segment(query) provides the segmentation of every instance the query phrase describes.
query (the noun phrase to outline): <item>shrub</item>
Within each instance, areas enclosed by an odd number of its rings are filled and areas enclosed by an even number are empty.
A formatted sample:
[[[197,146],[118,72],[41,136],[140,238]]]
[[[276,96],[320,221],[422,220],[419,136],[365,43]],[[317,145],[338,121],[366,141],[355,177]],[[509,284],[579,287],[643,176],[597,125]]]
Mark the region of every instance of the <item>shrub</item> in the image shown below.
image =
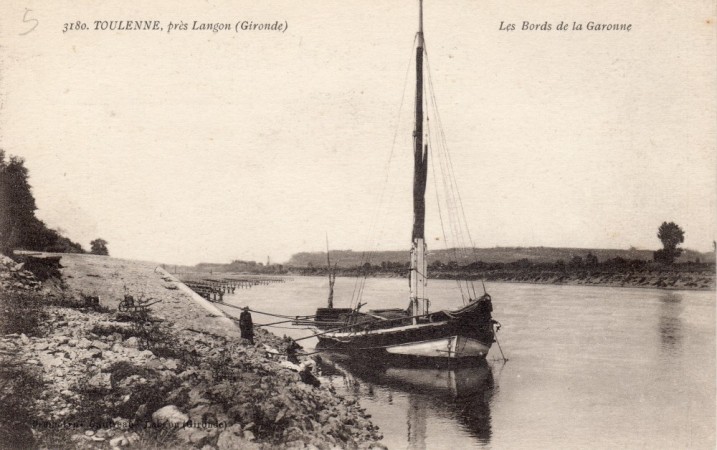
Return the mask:
[[[4,291],[2,297],[1,303],[2,309],[2,314],[0,314],[0,334],[23,333],[30,336],[39,336],[43,334],[40,325],[46,321],[48,316],[44,309],[45,303],[40,294],[34,292],[12,291]]]

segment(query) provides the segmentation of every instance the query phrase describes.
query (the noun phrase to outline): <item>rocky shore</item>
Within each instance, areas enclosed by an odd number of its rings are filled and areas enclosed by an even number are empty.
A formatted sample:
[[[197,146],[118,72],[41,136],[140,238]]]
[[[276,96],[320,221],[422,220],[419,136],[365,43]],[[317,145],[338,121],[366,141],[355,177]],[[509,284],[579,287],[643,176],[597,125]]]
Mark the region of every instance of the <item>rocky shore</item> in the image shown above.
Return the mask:
[[[0,448],[200,448],[204,449],[265,448],[381,448],[380,434],[356,399],[339,397],[330,385],[322,384],[311,359],[304,356],[297,365],[286,360],[287,341],[258,328],[254,345],[240,338],[238,330],[224,318],[210,313],[177,286],[175,281],[155,270],[154,264],[87,255],[61,255],[61,278],[50,277],[41,281],[17,263],[3,256],[0,262],[0,300],[3,310],[0,326]],[[119,312],[116,307],[126,294],[156,302],[146,310]]]

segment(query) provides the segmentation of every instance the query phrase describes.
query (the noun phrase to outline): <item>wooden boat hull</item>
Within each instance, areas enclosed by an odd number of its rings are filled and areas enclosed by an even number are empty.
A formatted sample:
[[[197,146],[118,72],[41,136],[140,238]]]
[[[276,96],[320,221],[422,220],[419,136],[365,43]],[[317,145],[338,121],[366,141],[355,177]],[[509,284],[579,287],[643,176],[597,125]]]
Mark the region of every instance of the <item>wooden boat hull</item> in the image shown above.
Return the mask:
[[[320,349],[356,353],[360,356],[381,357],[389,356],[447,360],[470,359],[481,359],[486,357],[494,340],[492,322],[489,311],[476,305],[471,305],[462,310],[453,312],[447,320],[373,329],[351,329],[343,331],[328,332],[318,336]]]
[[[462,336],[451,336],[449,337],[417,342],[412,342],[386,347],[386,352],[390,354],[420,357],[435,357],[458,358],[470,357],[475,358],[485,358],[491,346],[477,340]]]
[[[319,344],[318,348],[328,350],[340,352],[354,352],[364,356],[381,358],[390,356],[401,357],[451,360],[466,359],[485,359],[492,345],[466,336],[455,335],[441,338],[418,341],[407,340],[407,342],[382,345],[375,345],[381,343],[373,339],[353,339],[350,343],[341,341],[331,337],[323,336],[319,338]],[[400,341],[395,337],[391,337],[394,342]]]

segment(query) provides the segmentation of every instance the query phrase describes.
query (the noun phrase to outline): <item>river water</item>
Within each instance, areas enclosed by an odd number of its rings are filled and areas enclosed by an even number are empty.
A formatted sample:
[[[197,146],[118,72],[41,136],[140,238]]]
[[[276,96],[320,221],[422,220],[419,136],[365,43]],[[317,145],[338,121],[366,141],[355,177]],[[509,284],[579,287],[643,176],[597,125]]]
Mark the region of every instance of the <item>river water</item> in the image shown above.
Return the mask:
[[[494,316],[503,326],[497,337],[508,361],[504,363],[494,343],[485,364],[451,370],[399,367],[364,367],[336,358],[324,358],[322,380],[346,395],[359,395],[361,403],[384,434],[383,443],[391,449],[544,448],[700,448],[715,449],[715,293],[603,287],[490,283],[486,287],[493,299]],[[315,277],[296,277],[290,281],[238,291],[224,299],[228,304],[249,305],[252,309],[291,315],[312,314],[316,307],[325,305],[328,289],[327,279]],[[408,283],[402,279],[368,279],[363,297],[369,308],[406,307]],[[455,281],[435,280],[428,285],[433,310],[462,306],[460,292]],[[338,277],[335,288],[335,307],[347,306],[354,291],[355,279]],[[309,330],[269,328],[273,333],[296,338],[309,335]],[[255,323],[272,322],[279,319],[254,314]],[[308,351],[317,343],[314,338],[300,341]]]

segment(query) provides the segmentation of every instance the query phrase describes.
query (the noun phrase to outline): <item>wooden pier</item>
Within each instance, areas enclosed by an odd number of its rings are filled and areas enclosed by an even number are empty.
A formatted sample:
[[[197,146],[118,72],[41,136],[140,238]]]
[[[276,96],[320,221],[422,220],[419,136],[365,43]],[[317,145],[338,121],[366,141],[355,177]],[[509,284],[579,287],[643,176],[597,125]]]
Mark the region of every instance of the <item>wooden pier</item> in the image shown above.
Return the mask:
[[[242,277],[215,277],[209,278],[189,275],[181,281],[195,292],[207,300],[215,302],[223,302],[224,294],[234,294],[237,289],[248,289],[257,286],[262,286],[286,282],[288,278],[278,277],[244,276]]]

